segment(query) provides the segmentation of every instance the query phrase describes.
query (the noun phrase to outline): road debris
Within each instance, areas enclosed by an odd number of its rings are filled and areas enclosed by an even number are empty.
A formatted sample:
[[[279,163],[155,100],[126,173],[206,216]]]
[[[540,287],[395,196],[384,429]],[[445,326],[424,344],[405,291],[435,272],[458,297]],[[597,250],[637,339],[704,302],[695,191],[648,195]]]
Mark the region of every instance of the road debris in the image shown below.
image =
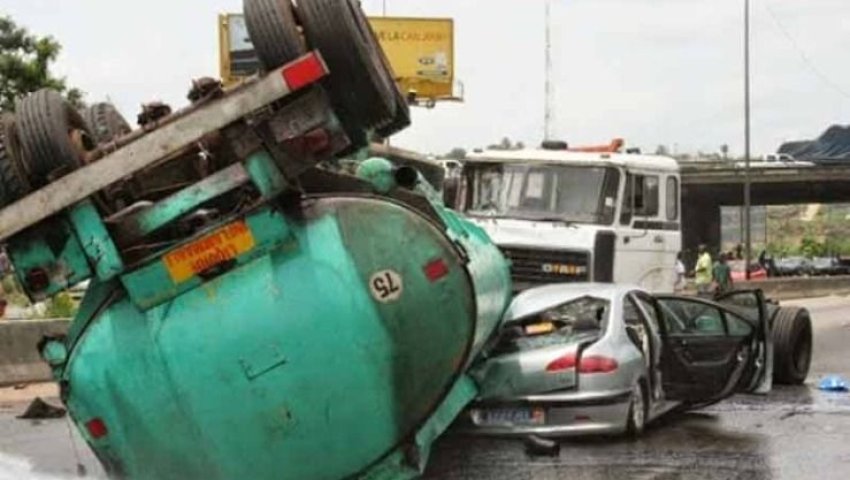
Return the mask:
[[[835,392],[848,392],[848,387],[847,383],[844,378],[838,375],[829,375],[822,379],[819,385],[819,389],[822,391]]]
[[[40,420],[38,419],[52,419],[63,418],[67,413],[64,408],[52,406],[44,401],[39,397],[36,397],[30,404],[23,414],[17,417],[19,419]]]

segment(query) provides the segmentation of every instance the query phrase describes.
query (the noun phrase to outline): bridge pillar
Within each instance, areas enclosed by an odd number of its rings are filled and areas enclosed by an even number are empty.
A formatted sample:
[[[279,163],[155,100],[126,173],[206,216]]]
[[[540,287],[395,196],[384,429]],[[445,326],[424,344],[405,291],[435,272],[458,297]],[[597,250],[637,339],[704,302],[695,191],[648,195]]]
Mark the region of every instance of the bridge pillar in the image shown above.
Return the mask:
[[[682,246],[686,265],[690,270],[696,261],[698,246],[705,243],[714,258],[721,248],[721,227],[722,223],[721,208],[713,199],[705,197],[693,197],[685,195],[683,199],[682,218]]]

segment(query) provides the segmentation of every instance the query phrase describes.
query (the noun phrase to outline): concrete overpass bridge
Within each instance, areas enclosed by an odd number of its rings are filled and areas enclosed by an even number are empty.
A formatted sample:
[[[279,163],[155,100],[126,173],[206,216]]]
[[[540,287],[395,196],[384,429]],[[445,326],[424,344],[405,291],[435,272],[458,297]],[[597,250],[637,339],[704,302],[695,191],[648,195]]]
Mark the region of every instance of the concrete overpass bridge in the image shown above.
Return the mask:
[[[719,250],[721,240],[721,206],[743,206],[744,169],[740,165],[727,162],[682,162],[683,248],[687,251],[695,251],[700,242]],[[763,162],[754,162],[751,169],[752,193],[752,205],[783,205],[817,203],[850,203],[850,160],[846,163],[837,163],[805,165],[774,166],[768,167]]]

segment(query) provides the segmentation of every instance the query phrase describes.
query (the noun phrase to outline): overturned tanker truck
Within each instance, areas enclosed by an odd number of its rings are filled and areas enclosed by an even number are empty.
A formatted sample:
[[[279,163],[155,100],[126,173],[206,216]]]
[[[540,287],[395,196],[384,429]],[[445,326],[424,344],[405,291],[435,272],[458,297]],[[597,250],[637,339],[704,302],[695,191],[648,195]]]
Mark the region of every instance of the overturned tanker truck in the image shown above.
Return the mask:
[[[75,424],[112,479],[272,479],[409,478],[421,472],[431,442],[477,393],[464,371],[498,323],[512,292],[507,262],[482,231],[445,208],[417,171],[374,158],[360,162],[356,176],[339,169],[339,159],[361,152],[371,135],[388,136],[409,125],[409,110],[356,0],[246,0],[244,7],[250,33],[266,72],[229,90],[212,81],[196,85],[191,106],[171,114],[148,118],[144,127],[133,132],[112,106],[96,105],[82,115],[69,107],[55,91],[42,90],[20,100],[15,110],[4,115],[0,132],[0,232],[21,283],[32,300],[42,300],[88,279],[90,285],[66,337],[46,339],[39,347],[61,388],[61,395]]]

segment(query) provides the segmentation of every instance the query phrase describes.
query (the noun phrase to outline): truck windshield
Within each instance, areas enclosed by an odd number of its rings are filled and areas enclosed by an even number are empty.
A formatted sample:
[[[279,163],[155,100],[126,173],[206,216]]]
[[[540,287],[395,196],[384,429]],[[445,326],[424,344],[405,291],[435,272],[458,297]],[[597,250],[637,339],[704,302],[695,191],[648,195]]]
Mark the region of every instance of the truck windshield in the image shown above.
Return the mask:
[[[512,218],[547,221],[562,221],[593,224],[611,224],[613,220],[620,174],[616,168],[566,165],[537,165],[520,164],[478,165],[466,164],[467,180],[470,184],[466,213],[472,216],[499,218]]]

